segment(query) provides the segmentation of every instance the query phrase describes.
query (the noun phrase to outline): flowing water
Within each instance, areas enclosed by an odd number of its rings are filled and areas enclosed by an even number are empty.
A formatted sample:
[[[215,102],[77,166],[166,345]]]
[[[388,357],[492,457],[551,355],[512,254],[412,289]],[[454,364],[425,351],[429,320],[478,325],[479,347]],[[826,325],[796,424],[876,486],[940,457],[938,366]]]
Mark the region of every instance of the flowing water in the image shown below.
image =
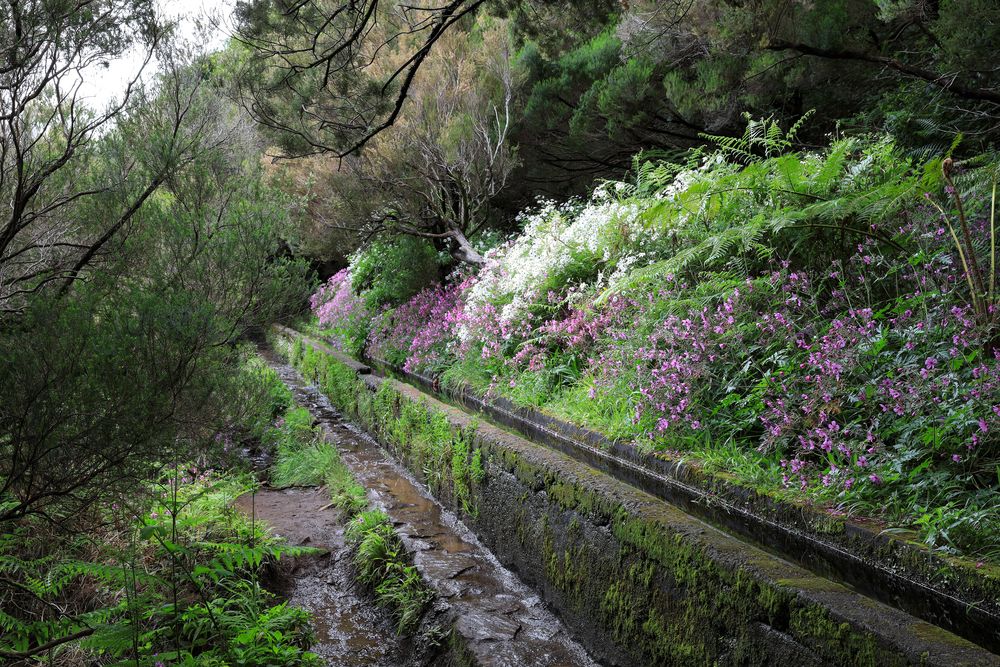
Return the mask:
[[[479,663],[501,667],[542,666],[589,666],[595,664],[533,591],[506,570],[460,521],[444,508],[373,440],[343,419],[323,395],[303,381],[296,371],[268,351],[263,355],[294,393],[297,403],[308,408],[357,480],[368,489],[369,502],[388,514],[426,582],[435,590],[438,599],[431,613],[437,622],[454,623]],[[269,523],[292,543],[327,548],[328,555],[309,561],[300,558],[297,571],[288,574],[287,593],[292,603],[310,610],[316,618],[318,641],[315,649],[333,665],[425,665],[433,658],[430,646],[396,638],[390,621],[352,584],[350,563],[337,511],[325,506],[329,503],[323,491],[294,489],[258,492],[252,500],[248,495],[240,500],[241,507]]]

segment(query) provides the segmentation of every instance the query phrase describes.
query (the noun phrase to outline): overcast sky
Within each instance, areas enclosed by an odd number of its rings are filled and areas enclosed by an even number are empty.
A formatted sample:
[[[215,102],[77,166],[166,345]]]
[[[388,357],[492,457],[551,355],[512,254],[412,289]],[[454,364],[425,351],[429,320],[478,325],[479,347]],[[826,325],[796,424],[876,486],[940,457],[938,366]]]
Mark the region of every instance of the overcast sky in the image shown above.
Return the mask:
[[[209,51],[221,48],[227,39],[231,13],[236,0],[157,0],[161,15],[170,20],[180,20],[179,31],[182,37],[192,40],[197,34],[197,21],[210,16],[216,18],[215,27],[211,27],[203,46]],[[142,50],[135,50],[124,57],[111,62],[107,68],[100,67],[88,72],[81,87],[80,94],[93,108],[102,108],[113,99],[120,98],[128,83],[135,76],[142,64],[145,54]],[[158,64],[152,61],[144,74],[145,80],[157,70]],[[222,27],[217,27],[221,20]]]

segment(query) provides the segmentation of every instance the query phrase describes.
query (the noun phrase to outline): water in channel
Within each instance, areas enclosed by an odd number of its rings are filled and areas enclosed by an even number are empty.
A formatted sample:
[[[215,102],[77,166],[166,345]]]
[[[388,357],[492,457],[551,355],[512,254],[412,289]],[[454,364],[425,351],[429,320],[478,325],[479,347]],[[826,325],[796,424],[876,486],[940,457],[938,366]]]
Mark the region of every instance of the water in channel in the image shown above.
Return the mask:
[[[357,480],[367,488],[370,503],[388,514],[421,573],[438,597],[424,624],[456,625],[479,664],[501,667],[542,666],[590,666],[595,664],[533,591],[502,566],[466,527],[434,500],[427,491],[370,438],[341,417],[322,394],[302,380],[297,372],[272,352],[264,350],[262,355],[292,390],[298,403],[308,408]],[[353,666],[432,665],[436,652],[424,636],[414,640],[396,637],[392,622],[353,581],[349,551],[344,542],[342,521],[323,490],[306,489],[266,490],[239,499],[240,508],[264,521],[291,543],[325,548],[327,554],[318,558],[298,559],[293,570],[284,573],[279,583],[291,603],[309,610],[314,616],[318,642],[312,649],[333,665]]]

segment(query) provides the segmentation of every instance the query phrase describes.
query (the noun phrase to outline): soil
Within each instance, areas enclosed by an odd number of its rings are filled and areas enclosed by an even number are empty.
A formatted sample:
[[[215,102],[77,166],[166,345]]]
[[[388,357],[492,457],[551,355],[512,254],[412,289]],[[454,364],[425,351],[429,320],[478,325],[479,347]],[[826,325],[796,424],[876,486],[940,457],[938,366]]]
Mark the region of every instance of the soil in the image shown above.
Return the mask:
[[[329,499],[324,490],[295,488],[280,490],[266,489],[242,496],[236,503],[243,512],[267,523],[275,534],[284,538],[289,544],[324,549],[321,555],[298,557],[283,565],[268,583],[270,588],[295,606],[308,610],[313,616],[316,642],[311,649],[330,664],[348,667],[392,667],[411,663],[407,655],[412,653],[405,641],[396,636],[394,624],[365,591],[354,583],[350,552],[344,540],[343,529],[338,510],[328,507]]]

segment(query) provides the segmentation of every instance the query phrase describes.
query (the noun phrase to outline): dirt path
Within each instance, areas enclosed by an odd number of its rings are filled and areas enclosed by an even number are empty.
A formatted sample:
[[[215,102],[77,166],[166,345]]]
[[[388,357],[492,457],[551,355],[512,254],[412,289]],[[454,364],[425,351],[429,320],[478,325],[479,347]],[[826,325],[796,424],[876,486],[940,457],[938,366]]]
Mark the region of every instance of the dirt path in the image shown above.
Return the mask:
[[[395,667],[409,663],[410,649],[396,636],[393,622],[353,583],[350,557],[336,509],[323,509],[330,501],[322,489],[296,489],[276,490],[264,489],[254,494],[247,494],[238,499],[236,504],[243,512],[267,523],[275,533],[292,544],[327,549],[325,555],[296,558],[289,569],[284,569],[274,586],[291,604],[311,611],[318,640],[311,650],[322,657],[331,665],[347,667]]]

